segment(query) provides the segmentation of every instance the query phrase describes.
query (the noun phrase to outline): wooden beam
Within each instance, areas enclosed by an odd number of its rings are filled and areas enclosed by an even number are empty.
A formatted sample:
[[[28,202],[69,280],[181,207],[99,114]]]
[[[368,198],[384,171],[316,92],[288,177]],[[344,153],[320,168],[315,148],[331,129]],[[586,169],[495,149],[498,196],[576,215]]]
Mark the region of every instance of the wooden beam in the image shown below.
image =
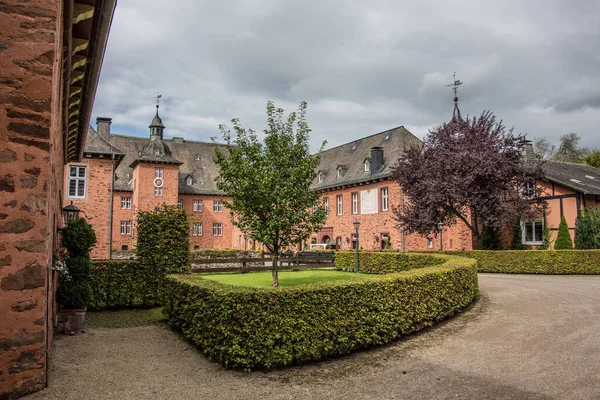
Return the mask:
[[[93,17],[95,9],[93,5],[89,5],[80,3],[75,3],[73,9],[73,26],[80,22]]]

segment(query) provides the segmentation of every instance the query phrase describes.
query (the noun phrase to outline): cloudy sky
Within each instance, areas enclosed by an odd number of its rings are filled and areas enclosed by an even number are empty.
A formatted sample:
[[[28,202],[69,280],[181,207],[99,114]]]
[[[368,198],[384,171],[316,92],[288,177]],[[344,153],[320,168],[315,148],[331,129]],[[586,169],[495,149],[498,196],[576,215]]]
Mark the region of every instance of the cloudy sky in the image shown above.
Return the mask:
[[[270,100],[290,112],[302,101],[307,101],[313,150],[325,139],[330,147],[397,126],[403,125],[420,138],[430,129],[451,117],[453,93],[445,85],[451,83],[454,70],[464,83],[458,90],[462,115],[476,115],[487,109],[530,138],[545,137],[556,142],[562,133],[577,132],[586,146],[600,146],[600,3],[595,0],[496,0],[462,1],[428,0],[415,1],[357,0],[120,0],[116,10],[92,116],[113,117],[112,132],[146,137],[154,111],[156,92],[163,94],[160,113],[167,128],[165,135],[205,141],[218,134],[218,124],[239,117],[245,127],[261,131],[265,125],[265,103]]]

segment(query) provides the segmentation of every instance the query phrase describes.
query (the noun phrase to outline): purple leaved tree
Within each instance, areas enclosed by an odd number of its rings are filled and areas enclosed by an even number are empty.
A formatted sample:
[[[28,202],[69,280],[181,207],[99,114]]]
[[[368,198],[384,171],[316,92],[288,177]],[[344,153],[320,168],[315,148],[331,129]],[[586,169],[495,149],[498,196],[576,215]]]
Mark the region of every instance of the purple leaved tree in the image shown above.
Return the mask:
[[[525,136],[513,134],[513,129],[509,130],[487,110],[481,116],[453,121],[431,130],[425,139],[423,146],[408,149],[394,167],[394,177],[403,189],[408,199],[403,209],[396,207],[394,213],[407,232],[425,235],[437,232],[439,221],[450,227],[460,220],[472,231],[477,247],[485,246],[486,236],[493,235],[497,238],[501,227],[513,227],[519,219],[533,215],[542,204],[539,195],[542,189],[534,183],[544,177],[540,164],[534,160],[526,160],[522,150],[526,143]]]

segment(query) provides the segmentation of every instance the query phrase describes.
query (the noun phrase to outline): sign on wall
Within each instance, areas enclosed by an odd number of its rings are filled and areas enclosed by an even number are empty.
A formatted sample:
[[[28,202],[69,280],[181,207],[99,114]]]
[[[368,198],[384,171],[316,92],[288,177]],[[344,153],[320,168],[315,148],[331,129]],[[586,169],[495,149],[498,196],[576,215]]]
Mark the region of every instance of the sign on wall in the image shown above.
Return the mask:
[[[361,214],[376,214],[378,211],[378,198],[377,193],[378,193],[377,189],[372,189],[368,190],[362,190],[360,193],[361,198],[360,202]]]

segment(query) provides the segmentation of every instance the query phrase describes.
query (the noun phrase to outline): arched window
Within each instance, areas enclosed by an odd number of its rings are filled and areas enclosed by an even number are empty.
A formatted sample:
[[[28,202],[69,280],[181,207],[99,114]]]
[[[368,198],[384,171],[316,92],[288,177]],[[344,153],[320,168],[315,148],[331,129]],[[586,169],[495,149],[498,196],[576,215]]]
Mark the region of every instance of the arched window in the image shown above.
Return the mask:
[[[190,176],[189,175],[186,179],[186,185],[188,186],[192,186],[193,184],[193,178]]]

